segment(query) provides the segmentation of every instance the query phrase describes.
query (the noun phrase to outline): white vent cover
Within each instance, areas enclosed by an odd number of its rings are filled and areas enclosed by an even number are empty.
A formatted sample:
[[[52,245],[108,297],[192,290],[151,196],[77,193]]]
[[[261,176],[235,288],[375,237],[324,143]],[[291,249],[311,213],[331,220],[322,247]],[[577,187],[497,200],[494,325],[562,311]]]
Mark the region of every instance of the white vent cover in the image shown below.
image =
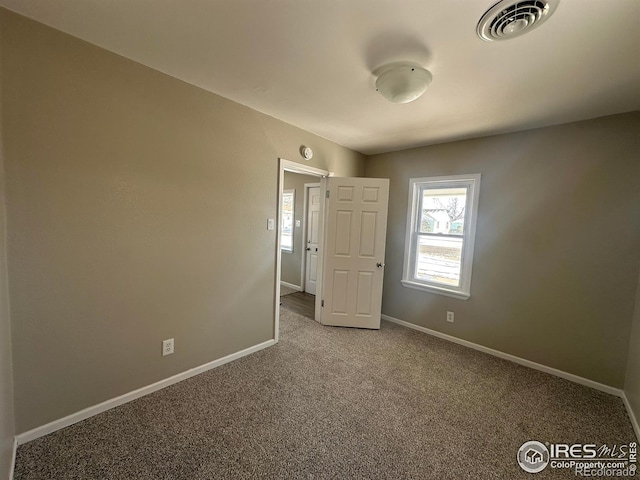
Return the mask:
[[[557,7],[559,0],[526,0],[522,1],[504,0],[497,3],[486,12],[480,20],[477,27],[477,34],[484,41],[504,40],[522,35],[539,26],[550,16]]]

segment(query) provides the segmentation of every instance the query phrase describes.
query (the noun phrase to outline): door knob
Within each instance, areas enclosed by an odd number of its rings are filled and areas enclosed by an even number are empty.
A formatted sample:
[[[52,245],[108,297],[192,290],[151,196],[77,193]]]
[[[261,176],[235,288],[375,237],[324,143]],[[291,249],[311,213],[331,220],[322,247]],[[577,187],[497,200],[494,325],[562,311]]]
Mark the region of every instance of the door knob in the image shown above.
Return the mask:
[[[381,263],[377,263],[376,265],[379,269],[385,266],[385,264]]]

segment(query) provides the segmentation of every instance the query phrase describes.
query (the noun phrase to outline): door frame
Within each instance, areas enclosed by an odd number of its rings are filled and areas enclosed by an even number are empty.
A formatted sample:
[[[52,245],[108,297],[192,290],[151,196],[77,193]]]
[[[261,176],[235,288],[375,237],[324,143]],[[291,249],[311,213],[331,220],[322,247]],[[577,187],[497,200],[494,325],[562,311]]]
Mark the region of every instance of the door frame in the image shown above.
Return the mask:
[[[285,171],[295,173],[319,177],[320,183],[321,195],[325,196],[326,184],[325,178],[333,175],[331,172],[299,163],[290,161],[283,158],[279,158],[279,168],[277,202],[276,254],[276,266],[275,281],[276,285],[274,303],[274,341],[278,343],[280,324],[279,320],[280,308],[281,255],[282,198],[284,187],[284,175]],[[323,259],[324,227],[324,202],[321,202],[320,209],[319,253],[318,260],[320,266]],[[315,314],[315,319],[319,321],[320,316],[322,285],[322,273],[319,269],[316,291]]]
[[[303,237],[302,241],[303,249],[301,253],[302,256],[301,261],[301,279],[300,284],[302,293],[306,291],[306,280],[307,262],[306,249],[305,245],[307,244],[308,236],[307,226],[308,218],[308,210],[309,206],[308,197],[310,188],[320,187],[320,182],[315,183],[304,183],[304,189],[303,210],[302,229]]]

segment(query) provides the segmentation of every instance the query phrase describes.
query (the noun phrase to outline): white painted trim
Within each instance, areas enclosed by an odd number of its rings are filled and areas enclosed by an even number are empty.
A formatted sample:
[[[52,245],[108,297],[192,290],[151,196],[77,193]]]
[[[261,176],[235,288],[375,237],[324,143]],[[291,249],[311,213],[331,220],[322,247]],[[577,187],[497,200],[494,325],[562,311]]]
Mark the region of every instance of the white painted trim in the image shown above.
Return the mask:
[[[287,160],[283,158],[279,158],[280,162],[280,166],[285,170],[293,173],[297,173],[305,175],[317,176],[318,177],[330,176],[333,174],[328,171]]]
[[[284,286],[295,290],[298,291],[302,291],[302,287],[300,286],[289,283],[288,282],[280,281],[280,286]]]
[[[314,315],[314,319],[323,325],[323,309],[322,305],[324,301],[324,283],[325,261],[324,249],[327,242],[326,237],[328,228],[327,189],[328,191],[327,177],[323,177],[320,182],[320,194],[321,198],[320,202],[319,217],[318,253],[316,281],[316,297]],[[334,176],[330,173],[329,177]]]
[[[8,475],[9,480],[13,480],[14,478],[15,464],[16,460],[17,450],[18,443],[17,438],[14,437],[13,445],[13,449],[11,461],[9,471],[9,477]]]
[[[601,391],[622,398],[624,393],[621,389],[613,387],[541,364],[487,347],[465,340],[417,325],[383,314],[382,313],[381,318],[396,324],[428,334],[475,350],[537,370]]]
[[[272,339],[199,366],[133,391],[103,402],[31,430],[20,434],[16,436],[17,443],[21,445],[106,411],[189,378],[274,345],[276,341]]]
[[[427,285],[418,283],[402,279],[401,284],[405,287],[421,291],[425,291],[455,298],[462,300],[466,300],[470,298],[470,295],[452,290],[442,287],[438,287],[434,285]]]
[[[622,399],[626,409],[629,416],[638,441],[640,441],[640,426],[637,418],[629,402],[625,392],[623,391],[622,395]]]

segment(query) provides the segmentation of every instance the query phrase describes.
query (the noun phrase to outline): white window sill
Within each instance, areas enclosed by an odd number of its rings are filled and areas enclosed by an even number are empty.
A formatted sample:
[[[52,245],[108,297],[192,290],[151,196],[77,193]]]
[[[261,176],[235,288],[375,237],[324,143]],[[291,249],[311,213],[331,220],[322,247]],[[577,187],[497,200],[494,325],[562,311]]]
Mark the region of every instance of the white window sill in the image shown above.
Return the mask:
[[[447,296],[463,300],[466,300],[470,298],[470,294],[463,292],[442,287],[433,286],[406,280],[400,280],[404,287],[428,292]]]

